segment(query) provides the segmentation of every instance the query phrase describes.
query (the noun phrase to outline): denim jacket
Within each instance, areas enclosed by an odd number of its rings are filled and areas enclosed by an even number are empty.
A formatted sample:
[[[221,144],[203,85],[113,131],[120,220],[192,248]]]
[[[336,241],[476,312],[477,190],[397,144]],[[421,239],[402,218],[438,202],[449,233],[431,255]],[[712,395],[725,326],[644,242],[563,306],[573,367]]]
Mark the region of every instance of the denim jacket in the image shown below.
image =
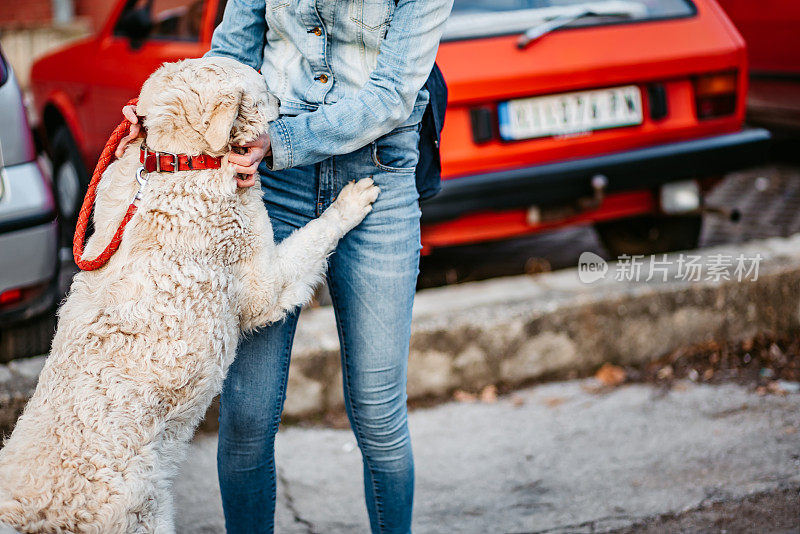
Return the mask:
[[[261,71],[269,89],[280,101],[280,117],[270,124],[268,131],[272,146],[271,169],[276,170],[315,163],[332,156],[353,152],[400,126],[419,122],[428,102],[428,92],[423,87],[432,69],[444,25],[454,0],[289,0],[228,0],[222,23],[215,30],[208,55],[230,57]]]

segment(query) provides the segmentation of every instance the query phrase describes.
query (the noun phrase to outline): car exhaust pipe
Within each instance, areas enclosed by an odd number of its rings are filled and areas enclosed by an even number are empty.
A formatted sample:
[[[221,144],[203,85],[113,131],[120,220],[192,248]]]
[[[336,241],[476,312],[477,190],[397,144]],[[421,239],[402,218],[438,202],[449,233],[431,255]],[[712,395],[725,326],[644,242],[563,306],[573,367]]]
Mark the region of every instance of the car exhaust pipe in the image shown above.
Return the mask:
[[[741,218],[741,211],[737,208],[730,207],[712,206],[705,205],[700,210],[701,213],[706,214],[720,216],[725,218],[734,223],[740,222]]]

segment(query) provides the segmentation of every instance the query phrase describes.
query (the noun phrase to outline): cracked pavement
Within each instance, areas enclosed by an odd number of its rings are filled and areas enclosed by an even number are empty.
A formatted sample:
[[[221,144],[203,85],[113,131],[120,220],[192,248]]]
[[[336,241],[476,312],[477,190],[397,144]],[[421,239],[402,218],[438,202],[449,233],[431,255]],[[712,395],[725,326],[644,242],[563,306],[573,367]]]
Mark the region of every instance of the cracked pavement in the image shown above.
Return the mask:
[[[713,511],[719,506],[729,516],[745,504],[767,516],[779,496],[791,531],[800,528],[800,508],[797,497],[800,486],[800,394],[760,396],[742,386],[730,384],[711,386],[680,382],[668,392],[647,384],[628,385],[603,393],[592,393],[586,380],[539,385],[501,397],[494,403],[450,403],[411,412],[410,421],[417,471],[414,529],[416,533],[459,532],[469,533],[608,532],[647,526],[657,533],[659,525],[694,518],[711,528]],[[276,531],[282,533],[348,533],[369,532],[362,491],[360,455],[350,431],[316,427],[287,427],[279,432],[276,449],[280,476]],[[177,528],[182,533],[224,532],[215,468],[216,435],[201,435],[196,438],[176,484]]]

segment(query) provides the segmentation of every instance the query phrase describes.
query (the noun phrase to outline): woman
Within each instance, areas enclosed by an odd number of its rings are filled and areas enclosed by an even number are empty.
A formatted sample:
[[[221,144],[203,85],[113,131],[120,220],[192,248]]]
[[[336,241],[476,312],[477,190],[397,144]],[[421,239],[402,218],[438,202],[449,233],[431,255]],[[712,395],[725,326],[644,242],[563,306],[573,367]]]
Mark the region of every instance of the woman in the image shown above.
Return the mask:
[[[266,134],[248,145],[246,154],[229,153],[229,160],[244,177],[237,178],[240,187],[253,186],[258,171],[277,242],[323,212],[347,182],[371,175],[382,191],[368,217],[342,240],[329,262],[328,281],[340,337],[345,407],[362,454],[365,497],[372,533],[409,533],[411,527],[414,469],[406,412],[406,377],[412,310],[420,251],[419,205],[415,181],[419,124],[430,97],[423,86],[432,68],[444,24],[454,0],[229,0],[207,55],[232,57],[262,72],[269,90],[280,99],[280,118],[271,123]],[[289,361],[299,310],[280,323],[273,324],[242,341],[222,392],[217,466],[228,533],[273,532],[276,493],[274,443],[285,396]],[[135,112],[127,108],[124,114],[135,124]]]

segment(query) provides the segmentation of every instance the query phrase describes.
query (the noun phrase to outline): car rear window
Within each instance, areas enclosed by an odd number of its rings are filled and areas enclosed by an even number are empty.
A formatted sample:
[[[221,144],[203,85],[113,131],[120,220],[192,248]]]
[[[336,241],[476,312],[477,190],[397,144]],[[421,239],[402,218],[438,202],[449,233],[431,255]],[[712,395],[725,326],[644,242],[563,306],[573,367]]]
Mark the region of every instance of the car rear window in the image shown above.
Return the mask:
[[[607,24],[618,24],[693,16],[697,10],[690,0],[474,0],[454,0],[453,10],[445,32],[444,40],[521,33],[539,25],[562,19],[563,23],[558,28],[566,28]]]
[[[145,36],[149,39],[183,41],[199,41],[200,29],[206,0],[128,0],[126,5],[118,20],[114,30],[115,35],[126,36],[134,35],[141,38]]]

